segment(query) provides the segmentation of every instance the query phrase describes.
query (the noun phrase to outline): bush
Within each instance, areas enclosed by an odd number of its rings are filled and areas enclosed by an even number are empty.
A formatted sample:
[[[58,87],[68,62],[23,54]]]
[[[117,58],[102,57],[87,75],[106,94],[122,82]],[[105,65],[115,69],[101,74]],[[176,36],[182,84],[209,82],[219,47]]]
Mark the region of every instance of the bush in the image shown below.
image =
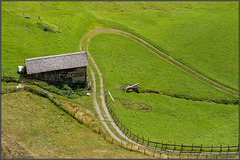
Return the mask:
[[[8,82],[19,82],[19,77],[9,77],[1,76],[1,81]]]
[[[75,89],[75,93],[80,96],[86,96],[87,94],[87,92],[81,89],[77,89],[76,91]]]
[[[35,84],[42,88],[54,93],[58,94],[59,95],[65,96],[69,98],[74,99],[78,97],[72,89],[71,87],[70,87],[66,84],[59,84],[55,86],[53,85],[49,85],[49,84],[45,82],[39,81],[40,82],[36,82]]]
[[[59,29],[56,27],[58,26],[56,26],[42,22],[43,21],[41,21],[37,23],[38,26],[45,31],[55,33],[60,33]]]

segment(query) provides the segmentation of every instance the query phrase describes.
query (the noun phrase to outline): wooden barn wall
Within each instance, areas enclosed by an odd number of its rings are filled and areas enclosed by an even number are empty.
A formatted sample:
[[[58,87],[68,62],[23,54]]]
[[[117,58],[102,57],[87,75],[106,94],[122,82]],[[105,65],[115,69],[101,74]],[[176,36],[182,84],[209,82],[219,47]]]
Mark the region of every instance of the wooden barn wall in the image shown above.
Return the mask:
[[[63,70],[59,70],[47,72],[39,73],[30,75],[30,77],[33,77],[38,78],[43,80],[58,81],[64,81],[70,83],[85,83],[86,81],[87,75],[86,71],[86,67],[81,67],[79,68],[67,69]]]

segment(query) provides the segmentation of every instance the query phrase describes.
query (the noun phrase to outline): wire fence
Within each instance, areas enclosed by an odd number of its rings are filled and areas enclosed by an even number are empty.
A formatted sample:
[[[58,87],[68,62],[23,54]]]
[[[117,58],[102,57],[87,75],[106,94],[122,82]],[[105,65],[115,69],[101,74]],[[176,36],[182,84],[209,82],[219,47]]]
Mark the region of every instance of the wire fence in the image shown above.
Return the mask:
[[[177,143],[171,144],[167,143],[150,141],[150,140],[133,133],[121,122],[114,111],[113,107],[111,105],[108,97],[107,90],[106,90],[105,94],[105,98],[106,104],[111,115],[113,119],[116,124],[126,136],[132,140],[137,143],[145,146],[149,148],[155,149],[159,149],[164,151],[173,152],[179,151],[182,153],[199,153],[208,152],[214,154],[239,154],[239,144],[235,146],[229,146],[231,145],[225,146],[222,145],[218,146],[211,146],[195,145],[191,144],[193,145],[175,144]]]

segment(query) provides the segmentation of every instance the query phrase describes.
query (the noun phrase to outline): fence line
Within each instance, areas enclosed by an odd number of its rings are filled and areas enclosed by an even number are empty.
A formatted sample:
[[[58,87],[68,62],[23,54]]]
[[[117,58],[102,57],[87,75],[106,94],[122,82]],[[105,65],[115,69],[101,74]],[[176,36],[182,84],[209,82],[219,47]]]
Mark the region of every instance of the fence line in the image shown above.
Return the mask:
[[[223,145],[217,146],[195,146],[193,145],[189,146],[181,144],[182,145],[176,144],[169,144],[167,143],[150,141],[149,139],[145,139],[144,137],[138,137],[140,136],[133,133],[127,128],[125,126],[119,119],[115,113],[109,101],[107,92],[106,90],[105,98],[106,104],[111,115],[112,115],[113,119],[116,124],[127,137],[139,144],[145,145],[145,146],[157,149],[160,149],[164,151],[174,152],[175,151],[182,151],[179,153],[199,153],[206,152],[222,154],[239,154],[239,143],[238,146],[221,146]],[[35,79],[28,79],[19,77],[15,77],[1,76],[2,81],[3,80],[12,81],[30,81]],[[43,92],[41,92],[42,95],[47,96],[47,93]],[[34,92],[36,90],[30,89]],[[28,87],[25,89],[30,90]]]
[[[238,146],[221,146],[223,145],[217,146],[207,146],[197,145],[199,146],[193,145],[186,145],[180,144],[182,145],[176,144],[169,144],[167,143],[150,141],[149,139],[145,139],[144,137],[140,137],[137,135],[133,133],[127,128],[125,126],[119,119],[114,111],[113,107],[112,107],[108,98],[107,90],[106,89],[105,95],[105,99],[107,107],[113,119],[116,124],[125,135],[129,138],[137,143],[144,145],[148,147],[161,149],[163,150],[167,150],[171,152],[177,151],[181,151],[183,154],[185,150],[186,151],[189,153],[201,153],[206,152],[224,154],[239,154],[239,143]]]
[[[66,83],[70,85],[70,86],[73,85],[70,81],[59,80],[45,79],[38,79],[29,77],[25,78],[27,77],[17,77],[5,76],[1,76],[1,80],[4,80],[8,82],[8,81],[11,82],[9,81],[14,82],[18,82],[23,81],[27,82],[42,81],[53,84]],[[73,83],[76,84],[83,85],[83,83]]]

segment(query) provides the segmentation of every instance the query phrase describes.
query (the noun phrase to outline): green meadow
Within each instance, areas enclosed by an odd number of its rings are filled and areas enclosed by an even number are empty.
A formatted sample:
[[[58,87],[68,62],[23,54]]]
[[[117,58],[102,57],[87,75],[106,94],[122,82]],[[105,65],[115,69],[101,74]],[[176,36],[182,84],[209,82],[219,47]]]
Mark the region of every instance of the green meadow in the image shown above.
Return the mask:
[[[46,2],[37,2],[6,1],[1,3],[1,37],[2,41],[1,48],[1,76],[17,76],[17,66],[24,65],[24,59],[35,57],[68,53],[79,51],[80,39],[89,31],[97,27],[114,28],[131,33],[143,39],[168,55],[205,76],[221,84],[238,91],[239,80],[238,25],[238,2],[113,2]],[[103,75],[104,88],[110,91],[115,101],[110,100],[120,120],[134,133],[145,138],[158,142],[208,146],[215,145],[237,145],[239,132],[238,128],[239,120],[238,97],[218,90],[181,71],[172,65],[164,61],[136,42],[119,35],[109,34],[99,34],[92,38],[89,44],[89,50]],[[24,91],[2,95],[2,113],[4,129],[9,131],[15,139],[21,142],[31,150],[39,150],[39,156],[48,158],[58,153],[64,158],[78,158],[82,154],[82,158],[121,158],[117,156],[117,151],[121,152],[122,158],[138,158],[139,155],[113,146],[109,146],[87,128],[74,121],[70,117],[47,100]],[[96,113],[91,100],[85,96],[78,96],[78,98],[70,100],[82,105]],[[139,87],[140,93],[125,93],[124,89],[128,84],[140,83]],[[96,146],[100,146],[96,151],[98,157],[91,156],[90,150]],[[35,140],[39,135],[41,140],[50,140],[45,144]],[[25,105],[26,101],[20,98],[21,94],[32,103]],[[141,110],[141,106],[136,105],[147,105],[151,110]],[[83,141],[72,142],[76,136],[82,137]],[[9,86],[14,88],[14,84],[2,83],[2,88]],[[16,128],[20,128],[23,137],[16,134]],[[49,146],[54,146],[48,153],[42,155]],[[151,90],[159,92],[159,94],[143,92]],[[55,117],[60,114],[65,114],[61,120]],[[17,97],[19,108],[17,107],[13,97]],[[99,149],[106,147],[114,153]],[[15,114],[19,114],[19,119],[13,120]],[[137,107],[130,109],[126,105],[131,105]],[[89,80],[91,81],[90,70],[88,69]],[[78,149],[79,143],[84,150]],[[32,139],[39,147],[31,143]],[[45,124],[50,124],[50,131]],[[45,126],[41,131],[38,126]],[[90,61],[90,67],[94,67]],[[14,110],[9,109],[8,106],[12,107]],[[12,121],[13,125],[7,125]],[[99,92],[99,85],[96,90]],[[29,15],[29,19],[24,17]],[[82,131],[85,136],[81,136]],[[42,121],[37,120],[39,117]],[[29,124],[30,121],[35,123]]]
[[[152,90],[164,93],[162,94],[177,95],[182,95],[183,97],[202,100],[213,100],[221,102],[229,100],[237,100],[237,97],[228,94],[220,91],[202,82],[195,78],[190,76],[177,68],[171,64],[166,62],[139,44],[131,40],[124,37],[118,35],[108,34],[101,34],[92,38],[90,42],[90,51],[93,57],[103,73],[103,77],[106,87],[116,90],[123,90],[129,84],[140,83],[139,88],[140,92]]]
[[[238,2],[151,2],[129,2],[127,6],[125,2],[116,2],[99,4],[98,6],[93,3],[86,3],[86,8],[88,8],[90,12],[99,17],[119,23],[129,27],[134,31],[132,32],[139,34],[160,49],[169,55],[202,74],[223,84],[235,89],[238,89],[238,35],[238,24],[239,20],[238,15]]]
[[[90,41],[90,51],[103,74],[104,83],[107,88],[115,100],[115,102],[111,101],[116,113],[125,125],[129,129],[134,133],[154,141],[160,142],[184,144],[189,145],[195,144],[208,146],[213,145],[236,145],[238,140],[238,105],[228,105],[188,100],[181,98],[175,98],[164,95],[144,92],[148,90],[172,92],[175,94],[179,94],[192,97],[199,97],[205,100],[209,98],[217,101],[229,99],[236,98],[218,90],[184,73],[156,56],[140,45],[122,36],[109,34],[99,34]],[[147,111],[136,109],[127,109],[121,103],[121,99],[130,100],[134,100],[130,104],[141,102],[152,106],[152,110]],[[125,93],[124,88],[129,84],[133,84],[139,82],[139,91],[142,93]]]
[[[64,111],[56,106],[49,100],[26,91],[21,91],[2,95],[1,112],[2,110],[2,131],[10,137],[24,146],[33,154],[39,158],[86,158],[145,158],[149,158],[148,156],[135,152],[126,150],[118,146],[115,146],[104,140],[104,138],[99,135],[80,123],[75,119]],[[4,84],[5,88],[9,84]],[[10,84],[8,88],[11,88]]]

